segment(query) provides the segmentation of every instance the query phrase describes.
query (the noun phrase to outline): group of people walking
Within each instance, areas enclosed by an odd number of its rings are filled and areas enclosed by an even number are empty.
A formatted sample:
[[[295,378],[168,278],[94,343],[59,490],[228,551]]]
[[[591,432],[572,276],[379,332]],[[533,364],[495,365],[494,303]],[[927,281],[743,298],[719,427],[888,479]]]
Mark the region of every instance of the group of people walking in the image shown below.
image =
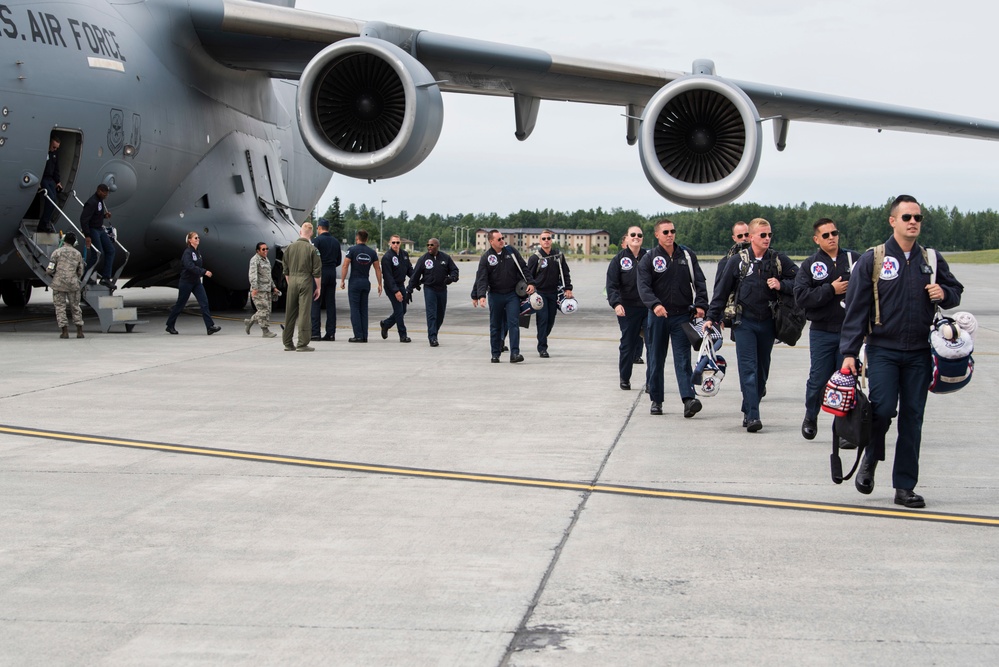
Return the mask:
[[[710,299],[696,253],[676,242],[676,225],[666,218],[655,223],[656,246],[648,251],[642,248],[643,229],[630,227],[607,271],[607,297],[617,316],[621,333],[619,349],[619,380],[621,390],[630,390],[634,361],[640,356],[643,327],[648,359],[646,381],[651,415],[663,415],[665,354],[672,342],[675,374],[684,417],[691,418],[703,408],[693,389],[691,365],[691,347],[683,327],[699,317],[703,332],[729,327],[733,330],[742,398],[742,427],[752,434],[763,429],[760,405],[765,396],[776,334],[774,309],[779,295],[792,296],[809,321],[810,368],[805,388],[805,410],[800,432],[808,441],[815,438],[824,388],[831,375],[842,367],[855,375],[861,370],[857,359],[865,342],[873,418],[871,442],[863,457],[854,482],[860,493],[872,493],[877,462],[884,460],[886,435],[894,418],[899,418],[892,477],[896,504],[912,508],[925,507],[925,500],[915,492],[923,417],[932,371],[928,333],[936,310],[958,307],[963,289],[940,254],[917,244],[923,218],[917,199],[902,194],[891,204],[888,219],[892,234],[883,246],[876,267],[874,248],[862,254],[840,248],[840,233],[834,220],[822,217],[813,224],[813,240],[818,249],[798,266],[786,255],[772,248],[772,225],[762,217],[732,225],[733,247],[719,263]]]
[[[665,358],[672,345],[674,375],[684,418],[694,417],[703,407],[694,389],[688,326],[698,320],[704,332],[729,327],[735,342],[743,426],[750,434],[762,430],[761,402],[766,394],[776,333],[773,307],[779,295],[792,296],[809,321],[810,368],[806,384],[801,436],[814,440],[825,383],[838,368],[860,373],[858,358],[865,342],[873,417],[872,438],[854,480],[860,493],[872,493],[877,462],[884,460],[886,435],[894,418],[899,420],[892,479],[897,505],[924,507],[924,499],[915,493],[923,416],[932,371],[928,332],[937,308],[950,309],[959,305],[963,289],[940,254],[917,243],[923,218],[917,199],[904,194],[893,201],[887,218],[893,234],[879,250],[877,267],[874,248],[862,254],[841,248],[836,221],[822,217],[813,224],[815,252],[799,265],[773,247],[772,225],[762,217],[732,225],[733,246],[719,262],[711,295],[695,251],[677,242],[678,229],[669,218],[654,223],[655,247],[645,250],[642,227],[630,227],[606,273],[606,293],[620,325],[619,387],[630,391],[634,364],[641,358],[643,329],[648,360],[645,382],[652,415],[663,415]],[[411,343],[404,319],[415,290],[424,292],[429,346],[437,347],[446,312],[448,287],[459,280],[458,266],[433,238],[414,266],[396,234],[381,258],[367,243],[367,232],[361,229],[345,255],[323,219],[315,239],[311,222],[302,224],[299,238],[283,250],[283,274],[287,282],[287,303],[283,342],[287,351],[312,351],[311,340],[336,340],[336,271],[342,261],[340,289],[347,289],[354,343],[368,342],[368,298],[372,268],[380,295],[384,285],[393,313],[378,323],[383,340],[394,327],[401,343]],[[520,324],[522,299],[537,293],[537,352],[545,359],[560,297],[573,297],[569,268],[564,256],[553,249],[553,232],[542,231],[539,248],[527,260],[495,229],[488,232],[489,249],[480,257],[471,294],[473,305],[489,307],[490,361],[498,363],[509,339],[510,363],[521,363]],[[74,234],[67,234],[49,265],[60,337],[67,338],[70,316],[83,338],[78,285],[84,271]],[[212,319],[201,278],[213,275],[204,266],[197,232],[190,232],[184,252],[176,302],[167,319],[165,331],[176,335],[175,321],[192,293],[197,298],[208,335],[221,330]],[[281,293],[274,281],[266,243],[258,243],[249,265],[249,279],[255,314],[244,321],[247,335],[256,323],[269,339],[271,304]],[[327,312],[325,334],[320,336],[322,304]]]

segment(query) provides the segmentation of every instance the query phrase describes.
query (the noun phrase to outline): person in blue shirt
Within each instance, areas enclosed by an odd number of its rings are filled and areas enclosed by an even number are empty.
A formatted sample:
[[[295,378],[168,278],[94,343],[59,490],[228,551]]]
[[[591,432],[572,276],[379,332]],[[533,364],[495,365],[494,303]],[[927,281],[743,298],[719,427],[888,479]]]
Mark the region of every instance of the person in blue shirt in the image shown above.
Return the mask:
[[[366,343],[368,338],[368,297],[370,290],[370,270],[374,266],[377,282],[377,290],[379,297],[382,292],[382,274],[376,251],[367,246],[368,232],[362,229],[357,231],[354,245],[349,249],[343,262],[340,289],[347,289],[353,335],[348,341],[352,343]]]

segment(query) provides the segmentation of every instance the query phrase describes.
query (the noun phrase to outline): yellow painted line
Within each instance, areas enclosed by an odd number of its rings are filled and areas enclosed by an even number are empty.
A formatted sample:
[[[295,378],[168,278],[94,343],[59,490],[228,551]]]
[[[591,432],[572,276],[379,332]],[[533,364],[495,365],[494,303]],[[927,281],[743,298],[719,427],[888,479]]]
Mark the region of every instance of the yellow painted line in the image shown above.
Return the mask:
[[[0,433],[35,438],[122,447],[250,461],[359,472],[460,481],[465,481],[584,492],[717,503],[739,506],[798,510],[886,518],[929,521],[940,523],[999,527],[999,517],[860,507],[847,505],[736,495],[717,494],[557,480],[368,464],[214,448],[150,442],[0,425]]]

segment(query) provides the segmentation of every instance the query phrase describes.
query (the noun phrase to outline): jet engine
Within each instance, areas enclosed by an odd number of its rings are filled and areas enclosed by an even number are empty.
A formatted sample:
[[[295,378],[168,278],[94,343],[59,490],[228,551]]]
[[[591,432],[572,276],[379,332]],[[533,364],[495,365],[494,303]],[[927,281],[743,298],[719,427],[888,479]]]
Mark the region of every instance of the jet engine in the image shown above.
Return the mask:
[[[359,37],[340,41],[317,54],[305,68],[301,77],[297,103],[297,113],[300,130],[307,148],[318,161],[335,172],[356,178],[377,179],[401,175],[418,166],[429,154],[436,144],[443,126],[443,103],[440,89],[428,70],[412,56],[389,42],[368,37]]]
[[[732,201],[747,189],[756,175],[761,155],[761,121],[755,105],[741,89],[726,80],[713,76],[696,74],[680,78],[663,87],[650,100],[643,113],[639,139],[639,149],[642,166],[649,181],[662,196],[675,203],[696,208],[716,206]]]

